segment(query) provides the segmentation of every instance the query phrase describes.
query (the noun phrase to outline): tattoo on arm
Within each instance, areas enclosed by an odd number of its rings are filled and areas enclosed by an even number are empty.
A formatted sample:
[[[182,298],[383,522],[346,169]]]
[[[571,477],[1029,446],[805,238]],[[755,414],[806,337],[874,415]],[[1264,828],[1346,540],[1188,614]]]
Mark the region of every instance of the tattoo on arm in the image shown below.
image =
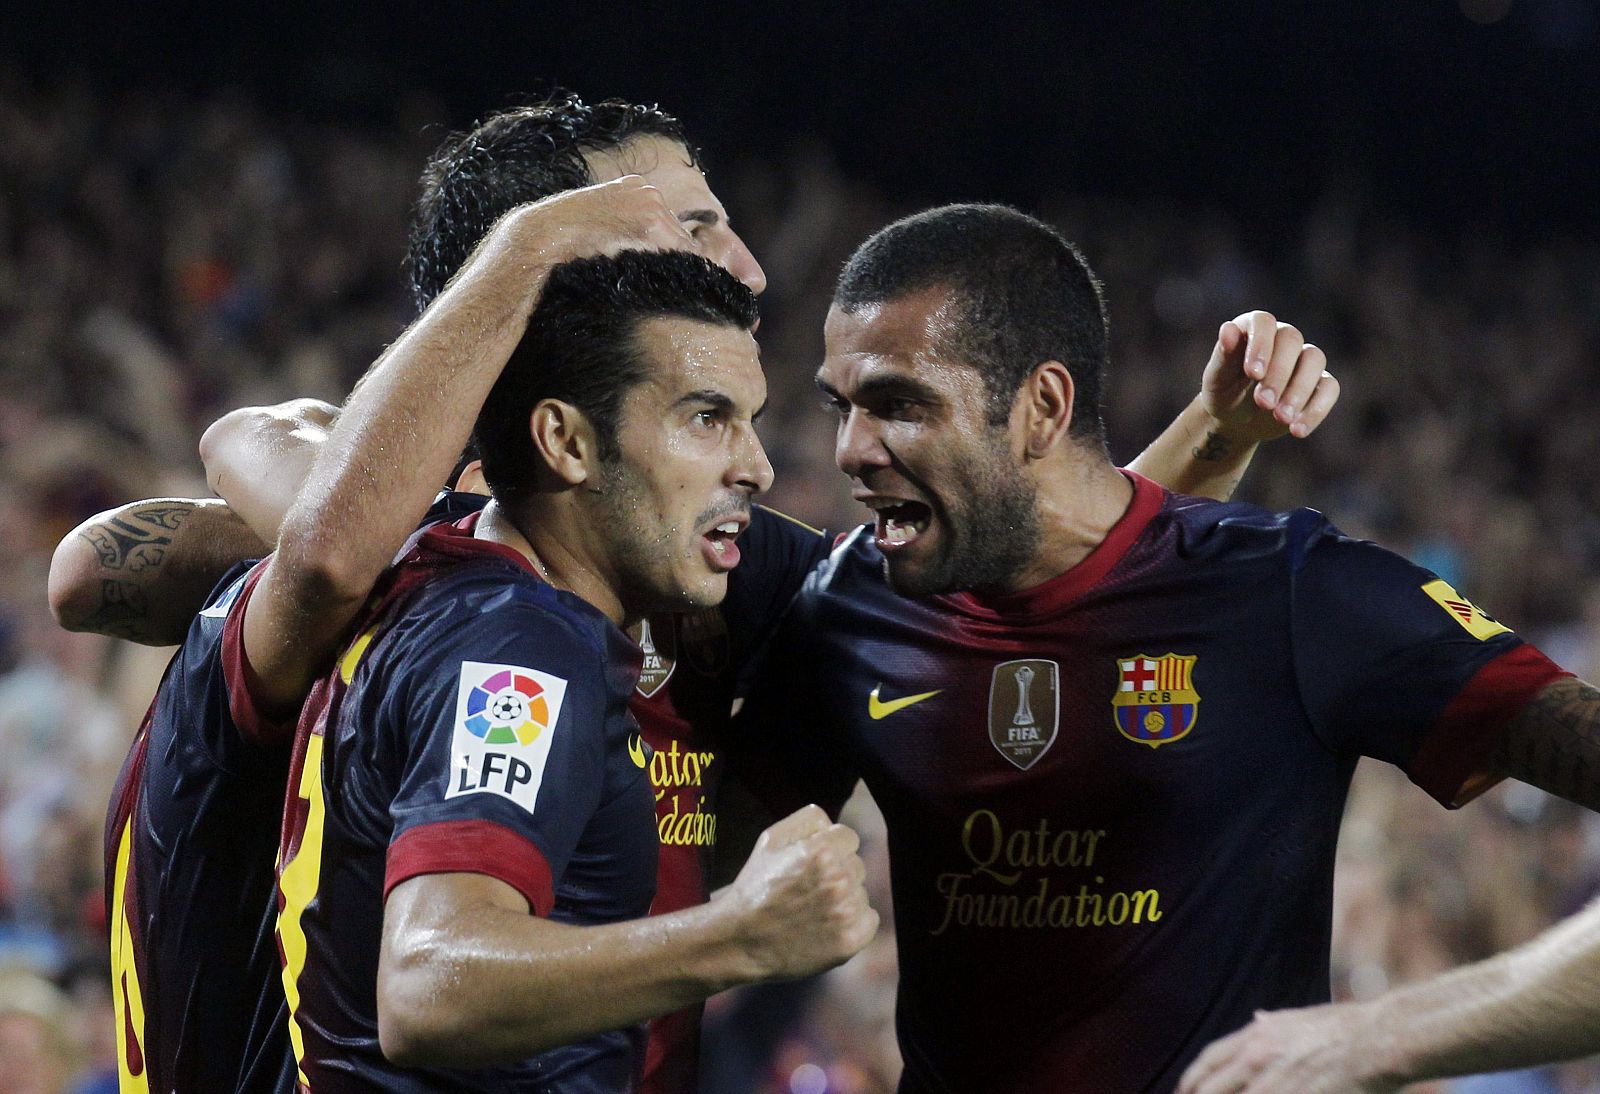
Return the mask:
[[[1193,457],[1198,460],[1210,462],[1218,462],[1230,456],[1232,452],[1232,442],[1226,437],[1215,431],[1208,431],[1204,441],[1192,450]]]
[[[151,628],[149,618],[149,601],[143,589],[137,583],[111,580],[102,580],[100,605],[82,621],[81,629],[137,642],[152,642],[161,637]]]
[[[1592,809],[1600,810],[1600,690],[1576,678],[1562,678],[1545,687],[1511,723],[1494,758],[1495,770]]]
[[[192,510],[192,506],[165,503],[140,508],[83,529],[80,533],[95,549],[103,569],[141,573],[148,568],[160,568],[172,541],[172,535]]]

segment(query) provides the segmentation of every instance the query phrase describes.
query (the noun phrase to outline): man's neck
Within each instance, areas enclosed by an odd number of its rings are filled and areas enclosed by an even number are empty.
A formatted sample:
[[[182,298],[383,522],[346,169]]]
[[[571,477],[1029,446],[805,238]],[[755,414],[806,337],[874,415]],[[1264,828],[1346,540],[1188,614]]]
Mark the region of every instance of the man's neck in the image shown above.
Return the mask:
[[[1097,454],[1073,457],[1042,475],[1038,498],[1040,525],[1039,549],[1034,558],[1018,576],[1014,592],[1033,588],[1062,574],[1087,558],[1103,541],[1129,508],[1135,491],[1131,482],[1108,460]]]
[[[524,555],[541,578],[554,587],[570,591],[596,608],[621,627],[631,623],[612,584],[603,578],[595,563],[576,546],[585,542],[565,505],[523,507],[516,516],[498,501],[491,498],[476,525],[475,537],[507,546]]]

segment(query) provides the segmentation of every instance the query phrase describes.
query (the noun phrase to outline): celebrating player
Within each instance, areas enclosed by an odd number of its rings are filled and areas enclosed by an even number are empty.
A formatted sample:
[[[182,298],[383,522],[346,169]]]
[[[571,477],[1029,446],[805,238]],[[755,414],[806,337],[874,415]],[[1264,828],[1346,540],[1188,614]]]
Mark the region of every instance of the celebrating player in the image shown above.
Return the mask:
[[[792,796],[837,807],[860,774],[886,818],[900,967],[897,1025],[906,1068],[901,1091],[1168,1090],[1206,1042],[1243,1024],[1255,1009],[1327,999],[1333,854],[1347,785],[1359,755],[1388,759],[1448,806],[1509,774],[1589,805],[1600,804],[1595,745],[1563,737],[1600,716],[1597,697],[1433,575],[1373,545],[1345,538],[1312,510],[1282,514],[1177,496],[1107,460],[1098,405],[1108,343],[1100,290],[1082,257],[1051,228],[1003,206],[951,206],[901,220],[862,244],[839,278],[817,382],[837,411],[836,460],[877,520],[852,534],[808,581],[771,648],[742,715],[777,804]],[[1568,746],[1584,752],[1585,764],[1560,762]]]

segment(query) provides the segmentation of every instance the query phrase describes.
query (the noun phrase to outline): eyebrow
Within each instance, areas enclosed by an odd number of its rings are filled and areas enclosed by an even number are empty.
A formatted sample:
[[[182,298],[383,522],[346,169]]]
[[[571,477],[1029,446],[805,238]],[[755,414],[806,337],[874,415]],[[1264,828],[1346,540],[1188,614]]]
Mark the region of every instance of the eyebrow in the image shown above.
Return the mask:
[[[710,226],[716,225],[721,219],[720,213],[713,209],[699,209],[697,210],[687,210],[679,213],[677,217],[681,222],[694,222]]]
[[[674,402],[675,407],[697,403],[703,404],[730,415],[736,411],[736,403],[724,393],[713,389],[701,389],[687,393]],[[770,400],[765,400],[751,416],[752,421],[758,420],[766,413]]]
[[[864,405],[876,399],[899,397],[913,397],[925,402],[943,401],[936,389],[919,380],[901,374],[886,374],[870,377],[858,385],[852,397],[848,398],[828,383],[819,374],[813,379],[818,388],[830,398]]]

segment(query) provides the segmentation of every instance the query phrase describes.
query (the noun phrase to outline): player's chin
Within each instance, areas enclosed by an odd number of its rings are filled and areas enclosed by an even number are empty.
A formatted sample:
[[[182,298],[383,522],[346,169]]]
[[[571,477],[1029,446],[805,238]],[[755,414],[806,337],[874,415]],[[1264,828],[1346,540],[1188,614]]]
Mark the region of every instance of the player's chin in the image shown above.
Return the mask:
[[[936,595],[945,592],[942,568],[934,565],[933,561],[910,551],[905,551],[885,556],[884,569],[887,581],[892,591],[902,596],[915,598]]]
[[[678,602],[679,610],[694,610],[718,607],[726,597],[728,586],[728,576],[726,572],[702,572],[681,582]]]

